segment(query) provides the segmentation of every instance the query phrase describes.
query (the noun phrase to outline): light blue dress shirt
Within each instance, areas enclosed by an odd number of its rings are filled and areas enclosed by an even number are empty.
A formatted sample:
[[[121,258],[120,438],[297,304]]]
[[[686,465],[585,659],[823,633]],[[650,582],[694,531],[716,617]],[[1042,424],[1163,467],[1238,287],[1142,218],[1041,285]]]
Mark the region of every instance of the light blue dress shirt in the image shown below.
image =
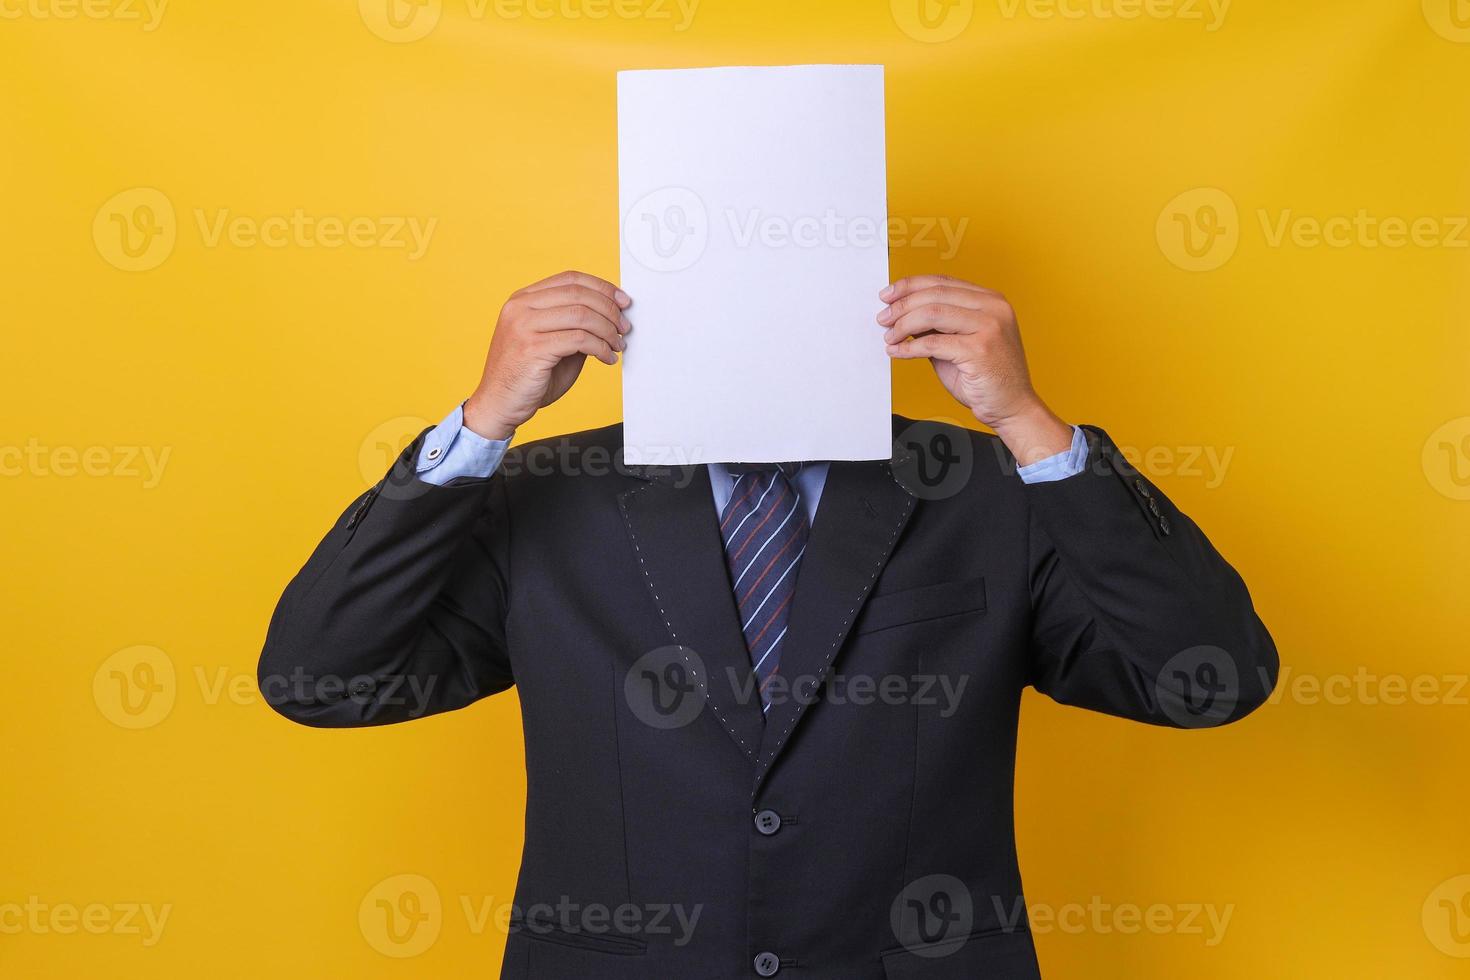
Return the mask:
[[[426,438],[416,465],[417,478],[431,484],[443,485],[457,478],[484,478],[493,474],[510,444],[510,439],[489,440],[464,427],[462,406],[457,406]],[[1058,481],[1081,473],[1087,460],[1087,445],[1081,429],[1074,426],[1072,445],[1067,451],[1017,469],[1017,475],[1028,484]],[[830,463],[818,460],[802,468],[791,482],[806,510],[809,523],[814,520]],[[716,513],[722,513],[732,491],[734,481],[723,463],[708,464]]]

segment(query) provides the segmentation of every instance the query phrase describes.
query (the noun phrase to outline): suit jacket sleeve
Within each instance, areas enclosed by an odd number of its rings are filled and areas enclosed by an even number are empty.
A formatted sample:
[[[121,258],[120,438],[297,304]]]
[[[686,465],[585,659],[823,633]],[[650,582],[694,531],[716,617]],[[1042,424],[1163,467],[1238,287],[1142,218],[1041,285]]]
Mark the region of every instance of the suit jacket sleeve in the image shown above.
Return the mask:
[[[504,476],[459,480],[440,487],[415,478],[415,464],[426,432],[404,451],[385,478],[348,507],[287,587],[274,612],[259,664],[258,678],[264,698],[282,715],[308,726],[342,727],[388,724],[461,707],[513,684],[505,643],[506,576],[508,527]]]
[[[1086,468],[1066,480],[1026,486],[1031,522],[1030,586],[1034,611],[1032,683],[1056,701],[1150,723],[1180,727],[1206,727],[1236,721],[1264,702],[1276,683],[1278,660],[1273,641],[1255,612],[1243,581],[1189,518],[1128,464],[1104,431],[1086,426],[1089,449]]]

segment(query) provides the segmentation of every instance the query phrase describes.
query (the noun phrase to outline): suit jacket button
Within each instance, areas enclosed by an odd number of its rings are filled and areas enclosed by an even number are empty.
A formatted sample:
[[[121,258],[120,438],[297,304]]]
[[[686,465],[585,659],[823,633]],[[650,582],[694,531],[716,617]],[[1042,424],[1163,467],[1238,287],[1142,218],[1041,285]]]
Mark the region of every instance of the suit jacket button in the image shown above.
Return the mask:
[[[1142,481],[1141,479],[1134,479],[1134,486],[1136,490],[1143,498],[1151,498],[1151,493],[1146,485]]]
[[[1148,503],[1149,511],[1157,517],[1162,517],[1161,511],[1157,502],[1155,499],[1150,498]]]
[[[1171,525],[1167,518],[1161,516],[1159,520],[1159,526],[1162,533],[1166,536],[1171,535]]]
[[[775,811],[768,808],[757,813],[755,817],[755,826],[759,833],[765,836],[775,835],[781,828],[781,816]]]
[[[780,967],[780,961],[778,956],[771,952],[762,952],[754,958],[754,968],[757,975],[763,977],[770,977],[775,975]]]

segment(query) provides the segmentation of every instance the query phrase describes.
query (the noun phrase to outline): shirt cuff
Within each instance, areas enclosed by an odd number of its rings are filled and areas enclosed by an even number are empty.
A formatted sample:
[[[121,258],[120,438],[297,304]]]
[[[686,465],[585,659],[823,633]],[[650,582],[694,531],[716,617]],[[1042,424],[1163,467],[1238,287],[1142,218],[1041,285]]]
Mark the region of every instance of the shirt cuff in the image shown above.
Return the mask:
[[[1017,474],[1025,484],[1033,484],[1060,481],[1081,473],[1085,467],[1088,454],[1088,445],[1084,434],[1080,427],[1074,426],[1072,445],[1068,450],[1017,469]]]
[[[427,435],[419,454],[416,466],[416,477],[426,483],[442,486],[458,478],[486,479],[496,471],[512,439],[488,440],[463,426],[463,406],[455,407],[441,423]]]

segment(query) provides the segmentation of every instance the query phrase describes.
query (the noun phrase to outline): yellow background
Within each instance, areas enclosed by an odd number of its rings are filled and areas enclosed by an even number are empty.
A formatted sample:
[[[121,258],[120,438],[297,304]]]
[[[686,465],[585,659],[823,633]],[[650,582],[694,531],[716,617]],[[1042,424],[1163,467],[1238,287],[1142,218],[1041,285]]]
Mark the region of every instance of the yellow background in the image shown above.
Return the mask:
[[[1278,702],[1236,728],[1199,734],[1150,729],[1026,699],[1020,753],[1017,831],[1043,968],[1053,977],[1450,977],[1470,974],[1470,906],[1450,917],[1470,887],[1466,776],[1470,429],[1469,234],[1454,228],[1470,210],[1470,10],[1464,0],[1235,2],[1220,21],[1196,0],[1073,0],[1066,5],[931,0],[923,22],[914,3],[702,0],[689,19],[667,0],[401,4],[391,22],[381,0],[173,1],[151,26],[141,0],[5,0],[0,5],[0,274],[3,278],[4,617],[12,636],[5,659],[1,905],[93,910],[100,931],[0,930],[0,976],[435,977],[494,975],[505,939],[491,912],[512,899],[524,789],[517,703],[508,694],[453,715],[383,730],[313,733],[276,718],[253,690],[254,665],[273,601],[320,534],[420,421],[436,421],[475,384],[497,308],[510,290],[567,266],[617,276],[614,70],[627,67],[875,61],[887,65],[890,212],[966,229],[957,255],[919,241],[894,247],[894,275],[941,270],[1005,290],[1018,308],[1038,387],[1065,418],[1102,424],[1206,530],[1244,575],[1285,662]],[[315,218],[436,220],[427,252],[288,238],[280,248],[206,235],[221,211],[256,221],[300,211]],[[618,372],[592,363],[572,393],[523,429],[526,439],[618,419]],[[1357,214],[1421,224],[1419,240],[1391,248],[1369,230],[1314,245],[1308,223]],[[960,416],[924,364],[896,370],[896,410],[913,416]],[[397,903],[408,886],[429,918],[409,945],[381,936],[379,897]],[[126,931],[128,902],[170,911],[158,942]],[[168,233],[128,258],[113,215]],[[1122,908],[1174,921],[1152,930]],[[1207,911],[1231,916],[1221,939]]]

